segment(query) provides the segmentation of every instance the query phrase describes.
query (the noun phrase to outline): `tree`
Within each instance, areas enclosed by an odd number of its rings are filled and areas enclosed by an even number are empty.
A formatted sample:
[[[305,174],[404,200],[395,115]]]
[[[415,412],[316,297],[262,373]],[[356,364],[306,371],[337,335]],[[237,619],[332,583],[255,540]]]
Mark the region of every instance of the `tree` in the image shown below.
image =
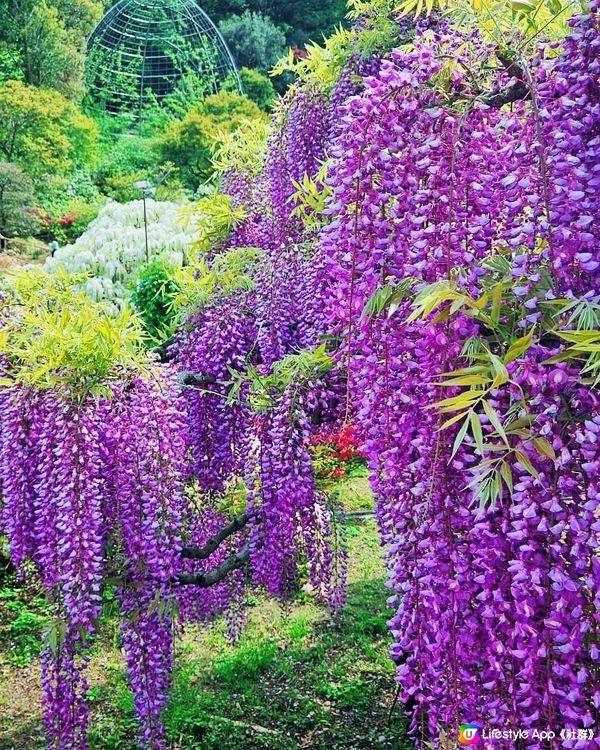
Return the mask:
[[[343,21],[345,12],[345,0],[328,0],[324,2],[317,0],[241,0],[204,0],[202,7],[217,24],[247,12],[259,13],[268,18],[286,34],[288,44],[301,45],[312,39],[318,42],[333,31],[335,26]]]
[[[27,235],[33,231],[35,224],[33,213],[35,209],[35,200],[31,181],[19,166],[8,162],[0,162],[0,232],[8,236]]]
[[[251,0],[250,5],[251,9],[261,12],[271,18],[274,23],[288,28],[288,43],[301,46],[310,40],[320,42],[333,31],[334,27],[343,21],[346,8],[345,0],[330,0],[324,3],[319,0],[287,0],[283,2],[279,0]]]
[[[3,49],[0,58],[0,80],[15,79],[24,80],[28,83],[57,89],[66,96],[75,100],[80,99],[84,91],[83,74],[87,37],[101,16],[103,6],[95,0],[44,0],[37,2],[30,0],[0,0],[0,11],[3,20],[0,32],[0,40]]]
[[[83,57],[71,43],[70,36],[60,18],[58,10],[42,1],[33,8],[23,32],[25,75],[26,80],[29,84],[46,88],[53,88],[72,98],[80,98],[83,91]]]
[[[219,131],[232,132],[241,124],[248,120],[261,120],[265,118],[258,106],[248,98],[235,93],[223,91],[218,94],[207,97],[204,101],[192,107],[186,116],[181,120],[174,120],[157,140],[156,146],[162,160],[173,163],[177,168],[186,187],[195,190],[201,182],[209,178],[212,173],[211,160],[213,144]]]
[[[15,81],[9,81],[0,87],[0,154],[8,161],[17,162],[35,181],[48,171],[67,172],[73,168],[89,161],[93,158],[97,136],[97,129],[94,123],[56,91],[40,89]]]
[[[277,95],[271,79],[256,70],[243,67],[240,71],[240,78],[244,94],[258,105],[263,111],[269,111]],[[225,84],[225,88],[234,90],[234,82],[229,79]]]
[[[22,59],[18,50],[5,45],[0,51],[0,83],[10,80],[22,80],[24,76],[23,71]]]
[[[230,18],[221,22],[219,28],[232,52],[238,66],[256,69],[263,73],[268,73],[277,60],[284,55],[286,47],[286,38],[284,32],[275,25],[272,20],[260,13],[245,11],[242,16]]]

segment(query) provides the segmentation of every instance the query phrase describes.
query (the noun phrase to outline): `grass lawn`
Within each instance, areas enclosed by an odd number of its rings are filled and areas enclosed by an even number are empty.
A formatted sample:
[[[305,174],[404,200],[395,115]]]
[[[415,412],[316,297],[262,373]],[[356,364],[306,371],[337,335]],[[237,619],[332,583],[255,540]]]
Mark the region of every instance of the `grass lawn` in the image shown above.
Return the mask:
[[[395,693],[394,670],[388,654],[386,591],[377,531],[372,519],[347,528],[350,555],[350,577],[347,608],[339,625],[332,622],[325,610],[303,591],[292,604],[282,605],[263,597],[248,601],[247,624],[239,645],[229,644],[223,621],[205,627],[188,627],[177,645],[173,697],[165,717],[170,749],[203,750],[408,750],[413,746],[405,737],[405,722],[398,709],[389,717]],[[38,651],[47,610],[44,599],[20,588],[14,580],[5,580],[0,592],[0,750],[40,750],[44,747],[41,723]],[[88,697],[92,714],[90,739],[92,750],[137,750],[133,707],[117,637],[116,620],[109,617],[93,654],[89,672],[91,687]],[[352,508],[366,503],[348,502]]]

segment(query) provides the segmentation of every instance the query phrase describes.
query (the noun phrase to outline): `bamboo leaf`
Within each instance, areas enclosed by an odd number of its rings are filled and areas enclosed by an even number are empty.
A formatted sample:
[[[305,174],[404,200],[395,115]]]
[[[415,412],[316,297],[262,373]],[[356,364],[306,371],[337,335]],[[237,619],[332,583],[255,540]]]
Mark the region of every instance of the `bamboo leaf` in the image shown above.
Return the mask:
[[[574,344],[599,341],[600,337],[600,331],[594,331],[584,330],[576,331],[566,330],[564,331],[557,331],[553,332],[558,336]]]
[[[470,418],[471,426],[471,430],[477,447],[481,455],[483,456],[484,452],[483,435],[481,423],[478,414],[471,410]]]
[[[504,364],[508,364],[516,359],[529,349],[531,345],[535,329],[534,325],[531,330],[524,336],[515,341],[509,348],[503,359]]]
[[[455,438],[451,455],[453,459],[462,443],[469,425],[469,419],[468,415],[464,418],[464,422],[457,434]]]
[[[546,457],[554,461],[556,460],[556,454],[550,442],[545,438],[542,437],[532,438],[532,442],[538,452],[541,456]]]
[[[484,410],[490,421],[497,433],[502,439],[506,445],[510,447],[505,431],[498,415],[488,401],[484,399],[482,403]]]
[[[572,359],[578,355],[570,348],[543,361],[542,364],[546,365],[550,364],[554,364],[558,363]]]
[[[464,412],[459,414],[455,415],[447,420],[439,427],[438,431],[442,431],[442,430],[446,429],[457,422],[464,417]]]
[[[448,407],[465,408],[470,408],[473,401],[481,398],[484,392],[477,390],[468,390],[458,395],[441,400],[427,406],[428,409],[437,408],[444,409]]]
[[[511,432],[514,430],[519,430],[523,428],[529,427],[536,420],[532,415],[527,415],[510,423],[506,429]]]
[[[447,321],[451,314],[452,310],[451,306],[445,308],[433,318],[432,323],[436,324]]]
[[[455,313],[463,307],[465,303],[465,299],[463,298],[459,298],[455,300],[454,300],[450,306],[449,311],[450,315]]]
[[[506,461],[502,461],[500,469],[500,474],[511,496],[513,492],[513,482],[512,473],[509,465]]]
[[[522,451],[515,451],[515,456],[518,461],[530,474],[536,478],[540,477],[539,476],[539,472],[535,468],[526,454]]]
[[[500,317],[502,298],[504,289],[504,285],[501,282],[493,286],[492,293],[492,303],[491,316],[492,322],[496,325],[499,323]]]
[[[480,365],[467,368],[459,369],[440,374],[438,377],[452,377],[462,375],[467,375],[479,373],[486,373],[490,370],[487,366]]]
[[[491,388],[494,389],[509,381],[509,376],[508,372],[503,362],[495,355],[490,352],[488,355],[492,364],[495,376],[492,382]]]
[[[489,297],[485,291],[479,298],[472,303],[472,307],[480,311],[484,309],[488,305]]]
[[[461,376],[438,383],[433,384],[443,387],[475,385],[485,385],[489,383],[489,379],[480,375],[470,375],[466,376]]]

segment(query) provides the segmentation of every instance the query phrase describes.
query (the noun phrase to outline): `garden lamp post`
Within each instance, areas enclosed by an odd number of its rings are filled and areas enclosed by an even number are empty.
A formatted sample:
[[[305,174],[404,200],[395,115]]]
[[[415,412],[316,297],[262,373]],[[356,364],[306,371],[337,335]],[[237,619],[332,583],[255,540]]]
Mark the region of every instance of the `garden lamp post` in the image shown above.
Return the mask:
[[[156,188],[152,187],[151,183],[147,180],[142,180],[134,183],[133,187],[141,192],[143,203],[144,230],[145,234],[145,241],[146,261],[148,265],[150,258],[149,255],[148,232],[146,198],[153,197],[156,193]]]

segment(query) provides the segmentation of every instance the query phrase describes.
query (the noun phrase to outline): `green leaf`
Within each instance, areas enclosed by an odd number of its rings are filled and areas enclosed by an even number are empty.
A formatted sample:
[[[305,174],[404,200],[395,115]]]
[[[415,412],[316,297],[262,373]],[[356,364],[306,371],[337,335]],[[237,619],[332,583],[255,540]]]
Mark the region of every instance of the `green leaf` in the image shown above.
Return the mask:
[[[503,283],[499,283],[493,286],[492,293],[492,303],[491,318],[494,324],[497,325],[499,321],[500,317],[502,299],[503,295],[504,287]]]
[[[536,478],[540,477],[539,476],[539,472],[535,468],[526,454],[522,451],[515,451],[515,456],[518,461],[530,474]]]
[[[513,492],[513,482],[512,473],[509,465],[506,461],[502,461],[500,468],[500,473],[503,480],[511,496]]]
[[[471,425],[471,430],[477,447],[481,455],[483,456],[484,452],[483,435],[481,423],[478,415],[475,411],[471,411],[470,417]]]
[[[426,407],[427,409],[439,408],[441,412],[454,411],[467,409],[471,407],[474,400],[479,400],[482,396],[484,392],[480,390],[468,390],[458,395],[438,401]]]
[[[515,341],[509,348],[503,359],[504,364],[508,364],[516,359],[529,349],[531,345],[533,336],[535,329],[534,325],[531,330],[524,336]]]
[[[503,362],[497,356],[490,352],[488,352],[489,359],[490,359],[495,376],[492,382],[491,388],[494,389],[509,381],[509,374]]]
[[[455,458],[454,457],[459,448],[462,443],[469,425],[469,419],[468,415],[464,418],[464,422],[457,434],[455,438],[451,455],[451,458]]]
[[[480,375],[469,375],[467,376],[461,376],[438,383],[434,383],[432,384],[444,387],[475,385],[485,385],[489,383],[489,379]]]
[[[388,308],[388,317],[391,317],[397,310],[403,300],[409,296],[409,288],[415,282],[411,276],[395,285],[389,284],[375,290],[366,303],[361,313],[360,319],[369,318],[375,318]]]
[[[541,456],[546,457],[554,461],[556,460],[556,454],[550,442],[545,438],[542,437],[532,438],[532,442],[538,452]]]
[[[555,331],[556,335],[570,342],[577,344],[594,342],[600,340],[600,331],[594,331],[584,330],[578,331],[566,330],[560,331]]]
[[[442,431],[442,430],[446,429],[457,422],[464,417],[464,413],[460,413],[451,417],[447,420],[439,427],[438,431]]]
[[[55,619],[47,633],[47,641],[50,649],[54,657],[57,657],[64,641],[66,633],[66,623],[60,619]]]
[[[482,402],[484,410],[490,421],[497,433],[502,439],[509,448],[510,446],[505,431],[499,417],[497,413],[485,398]]]
[[[536,419],[531,415],[526,415],[519,418],[509,424],[505,429],[509,432],[520,430],[531,426]]]
[[[481,365],[477,365],[467,368],[459,369],[446,372],[439,375],[439,377],[451,377],[474,374],[479,373],[488,373],[488,367]]]

